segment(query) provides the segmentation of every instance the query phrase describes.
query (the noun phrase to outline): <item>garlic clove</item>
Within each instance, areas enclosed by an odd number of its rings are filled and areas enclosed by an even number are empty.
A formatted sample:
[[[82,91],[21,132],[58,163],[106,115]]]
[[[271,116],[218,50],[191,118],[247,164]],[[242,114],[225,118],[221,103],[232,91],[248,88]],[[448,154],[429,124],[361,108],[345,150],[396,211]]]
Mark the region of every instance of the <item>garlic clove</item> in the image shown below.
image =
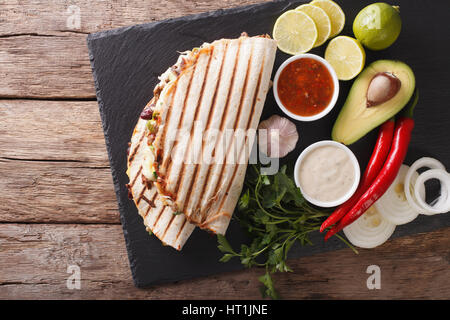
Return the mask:
[[[276,115],[274,115],[269,118],[261,122],[258,128],[259,144],[260,151],[273,158],[280,158],[285,156],[290,152],[295,149],[299,136],[297,130],[296,125],[286,118]]]

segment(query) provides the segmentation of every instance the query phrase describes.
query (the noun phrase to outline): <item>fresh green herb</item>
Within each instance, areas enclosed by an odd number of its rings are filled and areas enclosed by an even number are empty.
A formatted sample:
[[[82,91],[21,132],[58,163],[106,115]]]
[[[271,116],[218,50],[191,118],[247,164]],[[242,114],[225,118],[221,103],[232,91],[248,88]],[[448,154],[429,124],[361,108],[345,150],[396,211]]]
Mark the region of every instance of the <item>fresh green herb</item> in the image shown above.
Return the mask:
[[[225,254],[219,261],[226,262],[235,257],[239,258],[242,264],[249,268],[253,266],[265,267],[265,274],[258,279],[263,284],[262,295],[276,299],[280,298],[274,286],[271,274],[277,272],[293,272],[286,263],[289,250],[298,241],[301,245],[312,244],[308,237],[310,233],[319,229],[325,217],[329,215],[329,211],[316,209],[309,205],[294,182],[286,173],[286,166],[282,167],[278,173],[272,176],[262,175],[259,166],[252,166],[246,177],[244,190],[239,200],[237,219],[249,234],[252,239],[250,245],[242,244],[238,253],[233,249],[224,236],[218,234],[218,249]],[[341,238],[347,245],[352,246],[342,238]]]
[[[157,172],[155,171],[153,171],[153,175],[155,179],[155,181],[158,177]]]
[[[175,211],[177,212],[173,212],[173,215],[177,216],[178,215],[183,214],[183,212],[179,211]]]
[[[152,230],[149,229],[148,232],[151,237],[153,234]]]

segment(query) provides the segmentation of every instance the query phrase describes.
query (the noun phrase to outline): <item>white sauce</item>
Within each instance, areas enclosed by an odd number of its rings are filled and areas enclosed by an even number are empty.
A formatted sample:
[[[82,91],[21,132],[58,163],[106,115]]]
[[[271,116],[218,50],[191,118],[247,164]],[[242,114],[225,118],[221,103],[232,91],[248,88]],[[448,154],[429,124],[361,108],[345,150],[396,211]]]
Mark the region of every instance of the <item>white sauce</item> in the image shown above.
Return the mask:
[[[355,169],[353,164],[347,153],[341,148],[334,146],[322,146],[313,150],[306,155],[296,173],[303,192],[310,197],[319,201],[328,202],[337,200],[344,196],[353,186],[355,179]]]

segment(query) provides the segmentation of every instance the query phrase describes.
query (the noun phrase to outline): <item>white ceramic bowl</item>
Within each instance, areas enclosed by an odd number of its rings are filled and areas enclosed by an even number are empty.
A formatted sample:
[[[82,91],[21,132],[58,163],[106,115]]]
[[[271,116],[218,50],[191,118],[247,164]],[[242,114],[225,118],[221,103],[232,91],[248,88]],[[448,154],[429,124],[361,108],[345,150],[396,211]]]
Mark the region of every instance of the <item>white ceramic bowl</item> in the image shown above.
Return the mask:
[[[323,207],[334,207],[339,205],[343,203],[349,199],[355,192],[359,184],[360,178],[360,167],[357,159],[353,153],[349,148],[342,144],[331,140],[323,140],[315,143],[309,146],[301,153],[296,162],[294,170],[294,179],[296,184],[300,189],[302,193],[304,198],[311,203],[318,206]],[[303,160],[309,153],[318,148],[323,146],[334,146],[339,148],[345,151],[348,155],[349,159],[352,163],[354,170],[355,178],[351,187],[343,196],[338,199],[328,202],[321,201],[313,198],[308,195],[304,192],[297,173],[299,170]]]
[[[283,112],[290,117],[296,120],[303,121],[312,121],[317,120],[325,116],[332,110],[336,103],[339,93],[339,81],[337,77],[336,73],[333,68],[326,60],[321,57],[317,55],[311,54],[301,54],[292,57],[286,60],[279,68],[276,73],[273,83],[273,91],[275,99],[278,105]],[[291,112],[284,106],[279,97],[278,92],[278,83],[279,77],[281,73],[288,64],[296,60],[302,59],[303,58],[310,58],[318,61],[322,63],[327,69],[329,71],[333,81],[334,89],[333,95],[328,106],[324,110],[317,114],[310,116],[303,116],[297,115]]]

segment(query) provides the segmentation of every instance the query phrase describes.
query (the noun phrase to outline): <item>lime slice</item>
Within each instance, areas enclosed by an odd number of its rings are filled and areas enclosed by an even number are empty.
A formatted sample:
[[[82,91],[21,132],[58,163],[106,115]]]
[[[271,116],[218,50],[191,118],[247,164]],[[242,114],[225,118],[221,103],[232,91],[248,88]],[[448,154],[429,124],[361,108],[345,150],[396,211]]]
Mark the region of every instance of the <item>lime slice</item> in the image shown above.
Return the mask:
[[[331,23],[330,19],[324,10],[319,7],[308,4],[304,4],[296,8],[296,10],[302,11],[312,18],[316,26],[318,33],[317,39],[313,47],[317,47],[323,44],[327,40],[330,35],[331,31]]]
[[[348,80],[352,79],[362,71],[365,63],[365,52],[359,41],[353,38],[346,36],[339,36],[331,40],[326,49],[325,54],[325,58],[331,65],[335,71],[339,80]]]
[[[340,6],[336,3],[330,0],[314,0],[309,4],[319,7],[325,11],[329,17],[331,22],[331,29],[330,38],[335,36],[339,34],[342,30],[344,26],[345,22],[345,15]]]
[[[316,26],[312,18],[311,18],[304,12],[293,10],[289,10],[281,15],[276,21],[273,32],[273,37],[277,42],[278,48],[282,51],[289,54],[294,55],[306,52],[312,49],[317,39],[318,34]]]

